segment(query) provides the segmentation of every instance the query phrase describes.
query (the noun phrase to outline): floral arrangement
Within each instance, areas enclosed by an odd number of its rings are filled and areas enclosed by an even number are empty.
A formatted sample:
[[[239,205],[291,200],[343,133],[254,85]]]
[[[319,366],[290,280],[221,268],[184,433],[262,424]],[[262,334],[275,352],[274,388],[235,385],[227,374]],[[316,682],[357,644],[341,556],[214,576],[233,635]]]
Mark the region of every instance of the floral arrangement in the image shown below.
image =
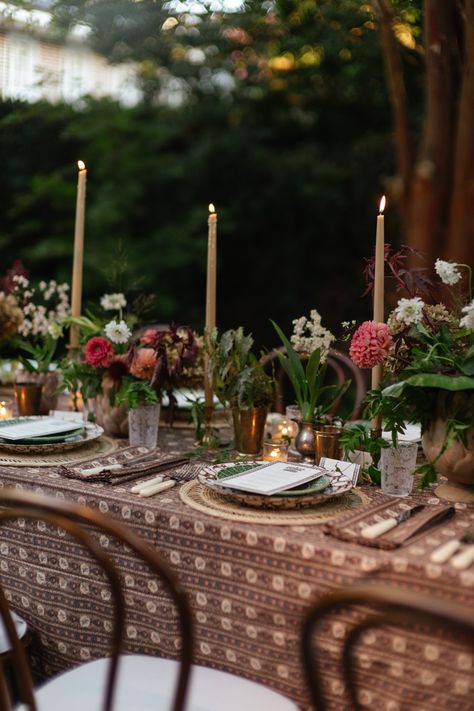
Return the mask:
[[[418,468],[418,472],[423,475],[422,487],[436,480],[436,463],[457,438],[466,444],[466,434],[472,424],[472,414],[459,404],[459,392],[474,390],[474,301],[472,297],[471,270],[469,266],[437,259],[434,268],[441,284],[435,285],[427,278],[425,269],[407,270],[404,264],[409,252],[405,247],[395,253],[387,246],[385,257],[399,293],[403,290],[407,295],[400,298],[384,324],[367,321],[359,326],[352,337],[349,353],[355,364],[362,368],[371,368],[378,364],[384,366],[383,390],[369,392],[367,398],[367,416],[381,415],[385,423],[384,429],[391,432],[394,445],[406,422],[421,423],[423,433],[428,428],[437,409],[440,390],[444,392],[444,410],[446,417],[446,431],[444,441],[435,458]],[[434,301],[433,293],[445,290],[445,300]],[[463,269],[467,278],[463,278]]]
[[[7,342],[18,333],[20,327],[23,321],[23,313],[18,304],[16,299],[13,294],[0,291],[0,339]]]
[[[163,391],[168,393],[171,404],[175,403],[172,389],[197,376],[197,365],[200,352],[199,338],[190,327],[174,325],[164,329],[148,328],[139,337],[133,337],[133,331],[138,321],[137,315],[131,310],[127,313],[127,299],[123,293],[104,294],[100,301],[103,311],[117,311],[115,317],[109,320],[91,315],[72,320],[80,327],[82,347],[79,357],[69,358],[63,365],[65,385],[72,391],[80,390],[85,401],[106,393],[110,406],[126,404],[133,409],[141,403],[150,404],[160,402]]]
[[[170,417],[172,421],[176,403],[176,399],[173,394],[173,389],[191,382],[198,376],[199,369],[198,361],[202,354],[200,347],[200,340],[191,327],[173,324],[168,328],[161,329],[149,328],[137,339],[130,344],[127,356],[127,360],[129,367],[129,374],[125,379],[119,395],[119,402],[127,400],[130,406],[137,402],[136,395],[139,390],[145,401],[149,403],[158,401],[163,391],[167,393],[170,405]],[[138,388],[137,381],[143,383]],[[147,389],[142,385],[147,382]]]
[[[36,287],[31,283],[26,271],[18,261],[2,280],[4,288],[8,289],[8,294],[4,291],[0,292],[0,321],[2,337],[20,350],[20,360],[27,371],[34,373],[47,373],[56,353],[59,339],[63,336],[63,330],[68,320],[70,312],[69,297],[69,284],[59,284],[53,280],[46,282],[41,280]]]
[[[321,316],[314,308],[310,313],[310,318],[303,317],[293,320],[294,330],[289,340],[275,322],[271,321],[282,342],[287,354],[277,351],[277,356],[291,383],[294,391],[296,402],[299,407],[303,422],[313,422],[322,420],[331,410],[350,385],[350,379],[342,385],[324,385],[326,373],[326,362],[331,344],[335,339],[334,335],[321,325]]]

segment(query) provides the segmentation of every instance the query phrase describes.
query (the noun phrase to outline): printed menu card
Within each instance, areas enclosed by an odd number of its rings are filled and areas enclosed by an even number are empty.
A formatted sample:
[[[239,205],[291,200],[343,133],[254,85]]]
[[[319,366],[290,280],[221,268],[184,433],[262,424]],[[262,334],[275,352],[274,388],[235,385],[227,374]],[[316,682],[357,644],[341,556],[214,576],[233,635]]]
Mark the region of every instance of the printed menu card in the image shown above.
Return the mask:
[[[216,479],[213,484],[227,488],[233,488],[252,493],[267,495],[272,495],[300,485],[316,479],[325,473],[322,468],[311,465],[289,462],[274,462],[259,466],[251,470],[231,475],[221,479]]]

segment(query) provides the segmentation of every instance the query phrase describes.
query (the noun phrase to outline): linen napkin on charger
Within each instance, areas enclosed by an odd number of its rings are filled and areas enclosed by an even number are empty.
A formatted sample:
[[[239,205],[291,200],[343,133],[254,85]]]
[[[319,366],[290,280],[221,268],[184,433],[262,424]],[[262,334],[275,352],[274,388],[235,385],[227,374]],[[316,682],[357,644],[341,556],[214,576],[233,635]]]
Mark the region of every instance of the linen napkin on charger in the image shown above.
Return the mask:
[[[62,476],[92,482],[104,481],[112,484],[150,474],[171,469],[189,461],[186,457],[176,455],[172,456],[141,446],[133,446],[121,449],[111,454],[80,462],[69,465],[60,465],[56,471]]]
[[[395,516],[412,507],[418,502],[412,502],[385,500],[340,516],[323,526],[324,533],[348,542],[389,550],[398,548],[418,534],[454,515],[455,511],[454,506],[448,504],[426,505],[424,509],[396,526],[389,531],[373,539],[366,538],[361,535],[363,528]]]

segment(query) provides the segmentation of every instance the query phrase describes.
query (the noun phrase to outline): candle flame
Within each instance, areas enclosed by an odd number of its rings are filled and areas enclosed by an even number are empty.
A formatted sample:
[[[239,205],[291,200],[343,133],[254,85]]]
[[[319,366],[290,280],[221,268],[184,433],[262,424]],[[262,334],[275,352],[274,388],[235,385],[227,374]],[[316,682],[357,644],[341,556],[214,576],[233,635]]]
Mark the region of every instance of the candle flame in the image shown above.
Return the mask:
[[[379,213],[380,214],[382,214],[383,213],[386,206],[386,197],[387,196],[383,195],[380,202]]]
[[[80,171],[85,170],[86,167],[84,162],[81,160],[79,160],[77,164]]]
[[[216,212],[215,207],[213,203],[210,203],[208,207],[210,213],[212,214]]]

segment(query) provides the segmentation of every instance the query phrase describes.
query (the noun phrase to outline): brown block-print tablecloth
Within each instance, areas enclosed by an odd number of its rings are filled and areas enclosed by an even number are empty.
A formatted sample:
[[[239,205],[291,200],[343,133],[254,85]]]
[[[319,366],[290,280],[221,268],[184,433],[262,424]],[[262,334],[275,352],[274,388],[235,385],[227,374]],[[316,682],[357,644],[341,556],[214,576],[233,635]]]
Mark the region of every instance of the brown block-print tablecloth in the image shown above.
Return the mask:
[[[164,552],[188,590],[196,617],[196,661],[265,683],[297,701],[305,709],[310,706],[301,668],[299,644],[301,618],[308,604],[322,593],[363,580],[377,580],[474,607],[474,568],[459,572],[449,566],[429,563],[429,554],[435,547],[474,522],[474,508],[458,504],[455,518],[395,551],[371,549],[325,535],[321,525],[278,526],[226,521],[193,509],[181,501],[177,487],[150,499],[141,499],[129,492],[134,482],[115,486],[64,479],[55,468],[0,468],[0,484],[34,490],[95,507],[123,521]],[[13,606],[39,635],[42,671],[46,676],[106,652],[109,628],[109,592],[96,567],[74,543],[39,524],[20,523],[3,527],[0,532],[0,571]],[[473,660],[470,652],[449,639],[436,638],[421,629],[387,630],[366,634],[359,656],[361,701],[370,711],[473,711]],[[176,656],[179,635],[172,607],[157,584],[134,558],[103,537],[101,543],[114,552],[124,576],[128,603],[132,606],[127,626],[127,651]],[[347,708],[337,660],[341,641],[358,613],[350,610],[326,621],[317,639],[324,652],[325,686],[332,711],[342,711]],[[160,435],[161,446],[171,454],[190,450],[193,441],[183,432],[163,431]],[[408,499],[439,505],[430,493]],[[364,492],[374,501],[381,495],[367,488]]]

